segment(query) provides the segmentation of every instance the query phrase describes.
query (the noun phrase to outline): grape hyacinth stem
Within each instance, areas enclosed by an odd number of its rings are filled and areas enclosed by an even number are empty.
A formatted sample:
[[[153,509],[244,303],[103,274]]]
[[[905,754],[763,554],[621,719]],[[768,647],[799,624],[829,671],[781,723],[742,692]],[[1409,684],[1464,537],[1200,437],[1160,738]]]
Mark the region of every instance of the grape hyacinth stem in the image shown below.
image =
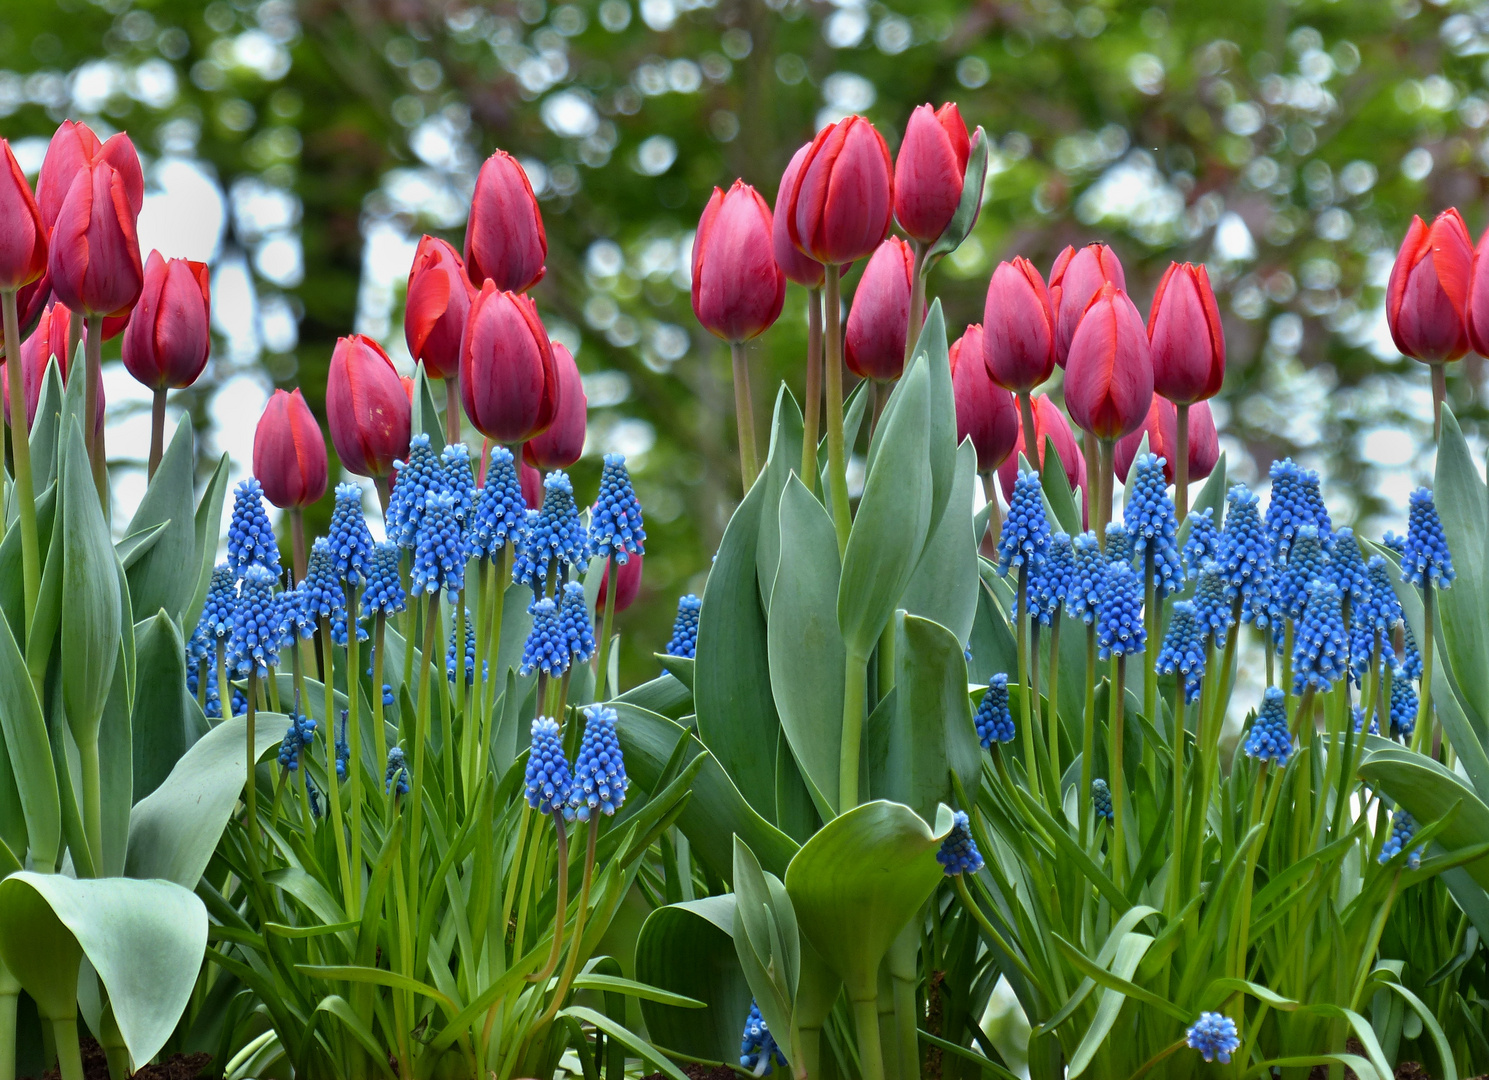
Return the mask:
[[[1059,735],[1061,730],[1058,710],[1061,625],[1063,621],[1063,611],[1057,610],[1052,620],[1049,644],[1049,682],[1047,691],[1049,764],[1051,775],[1057,778],[1062,776]]]
[[[356,583],[348,582],[345,586],[347,632],[347,679],[348,717],[347,722],[349,759],[347,765],[347,781],[350,806],[350,860],[352,891],[349,895],[353,917],[361,917],[362,840],[361,757],[360,691],[361,671],[358,626],[358,597]],[[374,693],[381,699],[381,684],[374,687]],[[334,757],[329,760],[333,774],[335,761]]]
[[[1431,683],[1433,672],[1435,636],[1434,620],[1436,588],[1428,581],[1423,588],[1423,619],[1424,639],[1421,643],[1422,672],[1419,682],[1419,701],[1412,741],[1412,749],[1421,752],[1431,752],[1432,743],[1431,730]],[[1441,370],[1441,365],[1433,365],[1434,372]]]
[[[531,1030],[540,1032],[552,1021],[567,995],[574,978],[582,944],[596,861],[597,841],[600,819],[599,815],[593,815],[585,825],[587,835],[585,857],[574,927],[570,948],[557,986],[547,1008]],[[560,919],[566,918],[566,913],[560,908]],[[555,814],[556,823],[560,820],[561,815]]]
[[[1144,546],[1144,613],[1147,648],[1143,655],[1144,691],[1144,713],[1151,722],[1156,722],[1158,697],[1157,682],[1157,665],[1152,659],[1158,652],[1161,630],[1154,578],[1154,545],[1151,541]],[[1144,759],[1151,764],[1150,757],[1153,751],[1145,739]],[[1180,673],[1177,679],[1182,686],[1185,677]]]
[[[1037,799],[1041,797],[1041,787],[1036,753],[1035,734],[1031,716],[1031,697],[1036,691],[1031,676],[1031,659],[1029,649],[1028,588],[1029,565],[1027,561],[1018,568],[1019,577],[1016,596],[1017,614],[1017,662],[1019,668],[1021,727],[1026,764],[1027,780],[1032,796]]]
[[[606,700],[605,689],[608,675],[609,655],[613,626],[615,607],[615,599],[619,586],[618,569],[613,553],[607,557],[605,574],[606,594],[602,617],[602,636],[600,641],[596,661],[595,700]]]
[[[422,883],[419,871],[423,808],[425,745],[429,723],[432,681],[436,676],[431,656],[437,641],[436,633],[439,597],[437,592],[430,595],[426,609],[421,666],[412,737],[413,771],[409,800],[410,805],[409,852],[410,870],[410,922],[417,927],[419,891]],[[417,605],[410,602],[409,611]]]
[[[385,612],[379,610],[374,619],[372,666],[372,703],[374,722],[376,761],[386,763],[387,753],[383,687],[385,635],[387,618]]]
[[[748,492],[759,472],[754,413],[747,356],[743,342],[733,342],[730,346],[734,385],[739,448],[743,491]]]
[[[1189,420],[1189,404],[1176,404],[1177,432],[1175,450],[1175,499],[1176,519],[1180,524],[1187,517],[1189,501],[1188,496],[1189,474],[1188,452]]]
[[[1173,706],[1173,736],[1172,740],[1173,760],[1172,772],[1173,778],[1173,867],[1183,866],[1184,814],[1183,786],[1185,742],[1185,680],[1182,673],[1177,674]],[[1171,874],[1169,882],[1169,913],[1176,912],[1183,906],[1179,874]]]
[[[324,736],[326,748],[326,776],[329,816],[344,896],[353,897],[352,877],[341,813],[340,783],[335,766],[336,760],[335,737],[334,656],[330,616],[319,620],[324,672]],[[355,693],[355,678],[348,678],[348,686]],[[349,624],[351,636],[355,638],[355,626]]]
[[[1125,808],[1126,796],[1123,757],[1125,710],[1125,654],[1115,654],[1112,659],[1111,694],[1109,704],[1109,771],[1114,813],[1112,851],[1113,879],[1119,889],[1126,887]]]
[[[826,391],[827,438],[829,457],[828,479],[831,511],[837,537],[840,558],[845,551],[851,524],[847,487],[844,418],[841,306],[839,272],[836,265],[828,265],[824,267],[825,336],[824,363]]]
[[[546,983],[556,969],[561,953],[567,918],[568,886],[569,868],[567,835],[562,814],[555,806],[552,816],[556,841],[556,897],[552,947],[543,967],[538,973],[528,976],[528,981],[541,985]]]
[[[13,408],[14,421],[10,427],[10,435],[14,476],[13,494],[17,504],[17,516],[21,531],[22,571],[25,625],[29,627],[37,604],[40,579],[40,558],[28,428],[24,406],[25,398],[22,363],[18,360],[21,350],[21,336],[19,327],[16,292],[9,290],[0,293],[6,356],[13,359],[6,365],[10,402],[22,404]]]
[[[808,341],[803,409],[803,437],[802,466],[800,478],[810,492],[815,493],[818,474],[817,459],[822,391],[823,316],[822,311],[822,291],[820,287],[808,291]]]

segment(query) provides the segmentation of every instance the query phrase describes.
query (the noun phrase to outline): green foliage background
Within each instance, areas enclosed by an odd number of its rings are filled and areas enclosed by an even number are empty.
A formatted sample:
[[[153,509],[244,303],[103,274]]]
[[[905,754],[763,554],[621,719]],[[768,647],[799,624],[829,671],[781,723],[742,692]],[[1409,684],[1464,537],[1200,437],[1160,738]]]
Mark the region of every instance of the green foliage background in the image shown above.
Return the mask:
[[[183,398],[203,422],[212,390],[244,363],[259,363],[278,385],[301,385],[318,412],[333,341],[358,326],[401,347],[400,296],[380,296],[364,282],[364,239],[373,229],[440,233],[459,245],[470,182],[481,159],[499,145],[535,167],[550,241],[549,273],[534,292],[551,330],[573,342],[592,387],[593,452],[575,471],[580,491],[593,491],[600,452],[632,421],[648,424],[656,443],[633,462],[650,532],[643,600],[625,616],[627,680],[653,673],[678,593],[698,588],[739,491],[726,351],[693,322],[686,289],[689,234],[712,187],[742,176],[772,198],[787,157],[825,118],[865,111],[892,143],[915,104],[952,99],[996,141],[987,199],[973,238],[932,278],[954,328],[981,319],[984,285],[995,261],[1022,252],[1045,269],[1062,245],[1100,237],[1116,245],[1141,308],[1169,259],[1209,260],[1221,295],[1231,362],[1218,412],[1237,475],[1256,475],[1272,457],[1291,452],[1328,471],[1331,502],[1399,528],[1407,480],[1427,466],[1427,374],[1392,354],[1380,315],[1385,275],[1409,216],[1457,203],[1475,230],[1486,224],[1489,4],[1467,3],[1198,0],[1154,4],[1044,0],[805,3],[800,0],[525,0],[479,4],[425,0],[100,0],[58,0],[0,6],[0,135],[45,137],[67,115],[131,133],[149,165],[171,155],[196,160],[231,195],[224,251],[252,254],[275,237],[299,240],[302,272],[256,280],[259,304],[288,304],[299,324],[292,348],[237,360],[220,348],[206,380]],[[761,414],[779,378],[797,385],[805,343],[804,296],[793,288],[780,324],[752,347]],[[1472,439],[1481,420],[1481,362],[1471,357],[1450,382],[1450,398]],[[287,192],[293,215],[269,235],[254,221],[252,195]]]

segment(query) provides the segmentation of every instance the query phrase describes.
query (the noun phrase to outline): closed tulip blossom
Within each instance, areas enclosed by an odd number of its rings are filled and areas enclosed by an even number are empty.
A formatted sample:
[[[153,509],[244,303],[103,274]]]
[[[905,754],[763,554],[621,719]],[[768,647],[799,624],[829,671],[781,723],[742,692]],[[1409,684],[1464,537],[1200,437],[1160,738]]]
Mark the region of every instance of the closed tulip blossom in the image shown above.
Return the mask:
[[[509,443],[525,442],[547,430],[559,412],[561,386],[551,343],[531,298],[518,293],[501,291],[488,279],[472,304],[462,343],[460,379],[461,396],[467,416],[481,433],[495,442]]]
[[[21,380],[27,411],[27,425],[33,424],[49,362],[56,361],[64,389],[72,368],[67,352],[67,340],[73,313],[64,305],[53,302],[39,320],[35,329],[19,348]],[[95,427],[101,429],[105,410],[100,373],[98,387],[98,401],[95,407]],[[11,389],[8,363],[5,367],[4,396],[7,422],[13,422],[10,411]],[[86,344],[87,332],[85,328],[82,343]]]
[[[993,273],[986,298],[984,314],[984,359],[990,377],[1000,386],[1015,393],[1026,394],[1047,380],[1055,366],[1053,316],[1045,283],[1035,267],[1024,257],[1016,257],[1013,261],[1000,263]]]
[[[1463,220],[1457,209],[1451,208],[1440,213],[1430,226],[1414,215],[1387,282],[1386,314],[1391,336],[1400,353],[1429,365],[1432,375],[1435,427],[1439,421],[1441,402],[1445,394],[1445,363],[1461,359],[1469,350],[1470,285],[1473,269],[1473,247]]]
[[[1057,260],[1050,274],[1049,293],[1056,327],[1055,340],[1056,363],[1065,368],[1075,332],[1086,310],[1104,284],[1111,282],[1121,293],[1126,291],[1124,270],[1110,246],[1093,243],[1079,249],[1067,248]]]
[[[167,260],[154,250],[146,263],[144,285],[122,341],[122,363],[134,378],[154,392],[149,472],[152,476],[163,451],[164,412],[167,389],[188,387],[200,376],[210,354],[210,276],[206,264],[182,259]]]
[[[0,216],[5,225],[0,231],[0,293],[8,294],[7,303],[14,303],[14,294],[21,288],[39,280],[47,270],[47,241],[46,230],[30,186],[12,152],[8,141],[0,139]]]
[[[107,162],[121,174],[128,204],[136,218],[143,207],[144,179],[137,152],[127,133],[119,132],[102,143],[86,124],[65,119],[53,134],[38,175],[36,195],[41,217],[49,231],[54,224],[77,172],[100,160]]]
[[[791,239],[788,221],[790,215],[784,212],[803,163],[814,144],[808,143],[799,148],[790,160],[780,180],[772,222],[772,244],[778,266],[789,281],[811,289],[821,288],[824,280],[823,265],[802,252]]]
[[[485,281],[491,280],[500,292],[524,292],[544,276],[547,251],[546,234],[537,201],[525,171],[519,161],[499,149],[486,160],[477,176],[464,242],[465,270],[473,286],[479,290]]]
[[[577,462],[582,454],[586,437],[587,399],[577,365],[570,351],[562,344],[553,341],[552,348],[559,384],[559,408],[553,422],[545,432],[527,441],[523,448],[523,460],[536,469],[548,471],[568,468]]]
[[[1173,403],[1155,393],[1148,414],[1139,428],[1118,440],[1114,449],[1114,469],[1116,477],[1125,484],[1131,464],[1137,454],[1143,438],[1147,437],[1149,450],[1165,460],[1164,473],[1167,483],[1175,483],[1179,458],[1177,410]],[[1186,456],[1189,481],[1204,480],[1213,470],[1219,458],[1218,434],[1208,402],[1201,401],[1189,407],[1189,434]]]
[[[977,454],[977,470],[989,475],[1007,460],[1018,442],[1020,423],[1013,395],[990,379],[983,360],[984,328],[972,323],[959,339],[950,346],[949,357],[957,420],[957,442],[969,437]]]
[[[443,240],[426,235],[419,240],[408,278],[404,323],[405,338],[411,356],[423,365],[428,375],[445,381],[447,396],[446,424],[449,442],[460,441],[460,411],[458,385],[461,340],[475,290],[468,280],[464,263],[451,245]]]
[[[955,103],[948,103],[935,110],[928,104],[917,107],[910,116],[895,164],[894,205],[896,219],[907,234],[922,245],[930,245],[938,239],[953,217],[960,202],[970,149],[968,132]]]
[[[808,301],[808,342],[805,377],[803,463],[800,475],[809,488],[815,487],[816,461],[822,392],[823,322],[821,291],[825,274],[823,265],[800,251],[791,239],[785,209],[803,163],[814,144],[809,143],[798,148],[780,179],[772,221],[772,243],[777,265],[788,280],[810,290]]]
[[[1177,513],[1181,520],[1187,513],[1189,481],[1195,478],[1190,471],[1191,456],[1188,450],[1191,422],[1190,407],[1217,394],[1223,382],[1225,365],[1225,337],[1218,309],[1205,266],[1172,263],[1160,281],[1153,300],[1148,323],[1155,392],[1176,406],[1174,423],[1176,439],[1164,455],[1170,463],[1165,469],[1176,486]],[[1176,481],[1172,462],[1178,464]]]
[[[868,263],[856,290],[847,322],[844,360],[849,370],[859,377],[885,382],[899,378],[904,371],[904,348],[910,313],[915,272],[915,256],[910,244],[897,237],[890,237],[883,242]]]
[[[338,339],[332,357],[327,385],[326,410],[332,443],[345,468],[354,473],[373,478],[386,505],[387,480],[395,460],[406,457],[410,440],[411,408],[406,392],[391,359],[373,339],[356,334]]]
[[[322,431],[300,390],[275,390],[256,427],[252,458],[254,476],[259,480],[266,498],[276,506],[290,511],[296,582],[303,580],[306,573],[306,553],[302,508],[318,501],[324,496],[328,480],[328,458]]]

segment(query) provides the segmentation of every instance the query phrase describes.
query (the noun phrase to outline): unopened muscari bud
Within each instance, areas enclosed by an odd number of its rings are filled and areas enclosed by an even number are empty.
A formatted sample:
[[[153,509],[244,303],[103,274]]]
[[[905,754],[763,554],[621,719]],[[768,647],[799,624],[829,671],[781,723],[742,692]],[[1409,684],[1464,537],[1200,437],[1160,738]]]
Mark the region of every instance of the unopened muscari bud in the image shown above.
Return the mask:
[[[1116,563],[1131,564],[1133,560],[1133,536],[1123,523],[1113,521],[1107,526],[1105,559],[1109,564]]]
[[[405,795],[409,793],[408,772],[405,760],[405,755],[401,747],[395,746],[389,750],[385,775],[385,792],[400,795]]]
[[[1091,798],[1095,817],[1104,820],[1109,824],[1113,824],[1115,819],[1112,797],[1107,781],[1101,778],[1095,778],[1092,782]]]
[[[1294,748],[1286,714],[1286,699],[1282,690],[1274,686],[1266,689],[1262,708],[1255,718],[1244,745],[1244,753],[1251,758],[1272,763],[1279,769],[1285,766],[1292,754]]]
[[[476,640],[474,620],[471,615],[469,608],[465,608],[465,628],[463,656],[457,654],[456,643],[459,619],[453,620],[447,644],[446,667],[447,681],[454,683],[457,678],[457,671],[463,671],[466,687],[474,684],[476,665]],[[486,668],[483,661],[483,673]]]
[[[951,877],[967,873],[975,873],[984,867],[984,862],[970,831],[969,815],[962,811],[955,811],[952,829],[943,840],[936,856],[938,862],[943,866],[945,876]]]
[[[1014,723],[1009,706],[1008,676],[1003,673],[993,675],[976,712],[974,719],[976,730],[982,747],[987,748],[994,743],[1008,743],[1013,741],[1016,735]]]
[[[1414,734],[1419,704],[1419,696],[1408,675],[1400,666],[1393,668],[1389,704],[1390,734],[1408,742]]]

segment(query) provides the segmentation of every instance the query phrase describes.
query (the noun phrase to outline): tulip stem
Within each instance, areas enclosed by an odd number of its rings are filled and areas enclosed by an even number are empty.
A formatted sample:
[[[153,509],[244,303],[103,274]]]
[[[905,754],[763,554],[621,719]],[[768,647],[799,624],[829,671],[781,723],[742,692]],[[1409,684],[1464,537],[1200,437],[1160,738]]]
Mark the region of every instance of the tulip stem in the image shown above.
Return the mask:
[[[97,421],[101,378],[101,356],[103,332],[103,316],[89,314],[86,320],[87,330],[84,341],[86,369],[84,424],[85,439],[100,500],[107,516],[109,507],[107,474],[100,426]]]
[[[1091,432],[1083,432],[1082,449],[1086,469],[1085,486],[1085,507],[1086,511],[1085,524],[1088,529],[1097,517],[1099,459],[1096,438]],[[1099,537],[1104,550],[1104,529]]]
[[[1114,489],[1114,440],[1098,439],[1099,462],[1097,467],[1098,473],[1097,482],[1099,490],[1096,525],[1098,540],[1104,551],[1106,547],[1106,530],[1112,516]]]
[[[847,487],[842,379],[842,342],[840,284],[837,265],[828,265],[824,268],[825,338],[824,358],[826,393],[827,432],[829,462],[830,506],[838,542],[840,556],[845,552],[851,525]]]
[[[292,584],[297,585],[306,578],[306,537],[302,507],[296,506],[290,509],[291,534],[292,540],[294,578]]]
[[[750,384],[748,363],[743,342],[732,342],[730,346],[733,372],[739,447],[743,489],[747,493],[759,473],[754,414]]]
[[[165,409],[167,392],[165,388],[158,388],[153,393],[152,410],[151,442],[148,463],[147,481],[153,479],[162,457],[165,419]]]
[[[460,416],[462,410],[458,371],[453,371],[445,378],[446,400],[446,421],[447,441],[452,444],[460,442],[461,430]]]
[[[859,765],[866,696],[867,658],[850,653],[846,656],[842,726],[841,731],[838,812],[844,813],[858,805]]]
[[[989,471],[982,475],[985,498],[990,508],[988,515],[985,537],[978,537],[983,546],[983,551],[992,553],[987,557],[996,558],[996,552],[1001,536],[1001,509],[998,503],[995,472]]]
[[[1020,420],[1022,429],[1024,453],[1029,458],[1031,466],[1038,472],[1042,469],[1043,462],[1042,458],[1043,446],[1039,444],[1032,406],[1031,392],[1025,389],[1017,395],[1020,413]]]
[[[12,415],[11,432],[12,461],[14,472],[14,491],[21,533],[25,626],[29,628],[37,603],[40,573],[39,548],[29,442],[29,420],[26,409],[16,291],[0,291],[0,307],[3,311],[3,331],[8,362],[6,366]]]
[[[822,296],[820,288],[812,288],[808,294],[808,347],[807,352],[805,398],[803,405],[803,442],[801,479],[810,493],[814,491],[819,470],[817,463],[822,387],[822,357],[823,341]]]
[[[1431,380],[1433,404],[1433,431],[1434,443],[1440,439],[1441,425],[1441,412],[1446,393],[1446,369],[1444,364],[1439,363],[1428,364],[1431,374]]]
[[[911,292],[904,357],[904,369],[908,369],[923,326],[926,290],[926,275],[928,271],[926,264],[927,246],[913,237],[909,242],[913,253],[913,265],[911,279]]]
[[[1176,404],[1177,430],[1174,467],[1177,520],[1182,523],[1187,516],[1189,503],[1188,496],[1189,470],[1188,458],[1189,418],[1189,404]]]

